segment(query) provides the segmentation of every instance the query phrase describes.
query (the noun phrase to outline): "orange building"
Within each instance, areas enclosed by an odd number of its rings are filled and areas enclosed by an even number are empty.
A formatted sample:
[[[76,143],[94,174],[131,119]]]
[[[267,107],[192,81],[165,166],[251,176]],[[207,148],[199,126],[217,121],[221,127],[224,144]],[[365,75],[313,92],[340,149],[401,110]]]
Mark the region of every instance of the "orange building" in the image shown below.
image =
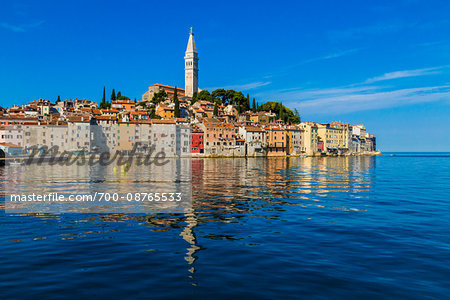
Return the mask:
[[[135,102],[132,100],[114,100],[112,101],[111,102],[111,108],[114,109],[129,111],[134,111],[135,109]]]
[[[287,134],[285,129],[278,127],[270,127],[266,129],[267,133],[268,149],[268,156],[277,156],[286,155],[287,153],[288,142],[287,139]]]
[[[155,113],[159,116],[164,119],[173,119],[174,117],[174,108],[167,106],[168,105],[159,104],[156,109]]]

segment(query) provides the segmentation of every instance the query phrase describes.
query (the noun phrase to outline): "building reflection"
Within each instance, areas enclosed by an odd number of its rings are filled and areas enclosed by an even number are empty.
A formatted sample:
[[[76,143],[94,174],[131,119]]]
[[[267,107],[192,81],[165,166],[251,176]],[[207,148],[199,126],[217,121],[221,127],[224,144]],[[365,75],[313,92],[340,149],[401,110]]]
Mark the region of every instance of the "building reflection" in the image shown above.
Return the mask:
[[[152,230],[169,231],[180,231],[179,235],[186,243],[184,258],[186,262],[189,279],[195,284],[196,263],[203,248],[201,244],[203,239],[234,240],[242,238],[241,233],[227,234],[219,231],[198,237],[196,231],[205,224],[213,222],[223,224],[244,222],[252,217],[269,218],[281,218],[288,204],[303,207],[326,209],[345,208],[348,204],[338,199],[357,197],[365,197],[373,188],[373,179],[376,169],[376,157],[314,157],[298,158],[274,157],[272,158],[183,159],[177,162],[173,161],[166,170],[159,172],[150,171],[141,166],[133,167],[125,171],[111,166],[73,166],[67,167],[43,165],[28,165],[17,166],[13,169],[0,168],[0,175],[3,179],[0,188],[3,195],[15,191],[44,193],[56,191],[78,193],[94,192],[100,188],[120,193],[135,192],[147,192],[154,181],[163,182],[167,189],[174,188],[173,178],[179,181],[185,180],[188,173],[192,195],[192,207],[181,213],[152,213],[136,215],[133,210],[128,213],[113,213],[97,215],[103,222],[128,222],[136,220],[151,226]],[[80,218],[86,216],[81,213]]]

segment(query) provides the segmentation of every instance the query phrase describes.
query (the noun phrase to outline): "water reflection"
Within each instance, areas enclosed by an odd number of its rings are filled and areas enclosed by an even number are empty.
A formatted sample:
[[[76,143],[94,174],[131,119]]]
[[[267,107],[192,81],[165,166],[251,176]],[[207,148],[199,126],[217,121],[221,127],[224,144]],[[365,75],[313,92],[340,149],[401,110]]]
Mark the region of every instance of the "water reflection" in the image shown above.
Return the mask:
[[[292,214],[298,213],[297,209],[287,214],[290,206],[303,210],[301,218],[309,219],[318,211],[367,211],[367,203],[354,199],[368,198],[373,186],[376,158],[372,157],[324,157],[322,158],[279,158],[199,159],[184,159],[184,164],[188,164],[191,171],[192,192],[193,198],[192,209],[182,214],[155,213],[147,214],[133,214],[119,213],[97,214],[53,215],[28,214],[41,222],[56,221],[76,230],[60,234],[60,240],[86,237],[98,234],[102,231],[76,229],[81,224],[137,223],[148,226],[150,230],[163,233],[175,232],[185,243],[183,258],[186,264],[189,279],[192,285],[199,284],[195,278],[196,265],[202,251],[207,251],[206,247],[202,246],[202,240],[233,241],[244,241],[252,234],[252,230],[234,230],[229,232],[214,229],[230,223],[251,224],[257,220],[277,220],[292,222]],[[3,196],[13,187],[19,187],[22,193],[38,192],[43,193],[50,191],[94,192],[100,187],[122,192],[134,191],[145,188],[149,181],[165,179],[160,174],[148,172],[141,167],[132,168],[127,172],[118,172],[111,167],[47,166],[23,165],[0,168],[1,192]],[[101,234],[111,234],[125,230],[107,226]],[[154,250],[151,245],[147,250]]]

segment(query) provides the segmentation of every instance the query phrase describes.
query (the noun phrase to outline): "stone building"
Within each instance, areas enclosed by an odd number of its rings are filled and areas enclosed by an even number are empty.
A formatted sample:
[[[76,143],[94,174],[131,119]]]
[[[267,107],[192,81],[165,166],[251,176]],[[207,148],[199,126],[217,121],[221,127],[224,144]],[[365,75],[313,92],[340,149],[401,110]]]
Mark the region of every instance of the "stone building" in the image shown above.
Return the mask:
[[[317,131],[318,129],[316,124],[312,122],[303,122],[300,124],[300,128],[303,129],[303,147],[302,152],[303,152],[307,155],[315,155],[318,151],[318,135]]]
[[[259,127],[255,126],[240,126],[239,129],[239,135],[245,142],[245,155],[250,156],[265,156],[267,153],[267,135],[265,130]]]

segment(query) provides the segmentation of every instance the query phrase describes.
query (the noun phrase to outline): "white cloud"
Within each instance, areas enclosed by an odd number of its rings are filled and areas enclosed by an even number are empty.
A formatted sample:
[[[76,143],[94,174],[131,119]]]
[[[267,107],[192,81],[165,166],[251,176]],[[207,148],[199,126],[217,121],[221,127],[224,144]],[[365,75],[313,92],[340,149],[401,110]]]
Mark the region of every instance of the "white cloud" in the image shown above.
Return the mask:
[[[7,23],[3,23],[5,22],[1,23],[0,22],[0,26],[6,29],[10,30],[14,32],[23,32],[27,31],[21,26],[18,26]]]
[[[245,91],[258,88],[264,86],[268,85],[272,82],[254,82],[245,84],[237,85],[233,85],[218,87],[214,87],[204,88],[207,90],[214,90],[218,88],[231,89],[237,90],[240,91]]]
[[[29,30],[30,29],[38,27],[44,23],[46,21],[38,21],[33,23],[21,25],[16,25],[4,22],[0,23],[0,27],[10,30],[14,32],[25,32]]]
[[[344,87],[320,89],[297,90],[281,91],[275,91],[264,94],[254,95],[267,100],[281,101],[289,107],[296,108],[303,114],[344,114],[353,112],[380,109],[420,103],[432,102],[450,99],[450,85],[440,85],[442,86],[421,87],[390,90],[390,87],[376,86]]]
[[[410,70],[398,71],[386,73],[380,76],[375,77],[367,79],[364,83],[372,83],[387,80],[403,78],[410,77],[422,76],[429,75],[438,74],[440,73],[439,69],[441,69],[446,66],[441,67],[429,68]]]

